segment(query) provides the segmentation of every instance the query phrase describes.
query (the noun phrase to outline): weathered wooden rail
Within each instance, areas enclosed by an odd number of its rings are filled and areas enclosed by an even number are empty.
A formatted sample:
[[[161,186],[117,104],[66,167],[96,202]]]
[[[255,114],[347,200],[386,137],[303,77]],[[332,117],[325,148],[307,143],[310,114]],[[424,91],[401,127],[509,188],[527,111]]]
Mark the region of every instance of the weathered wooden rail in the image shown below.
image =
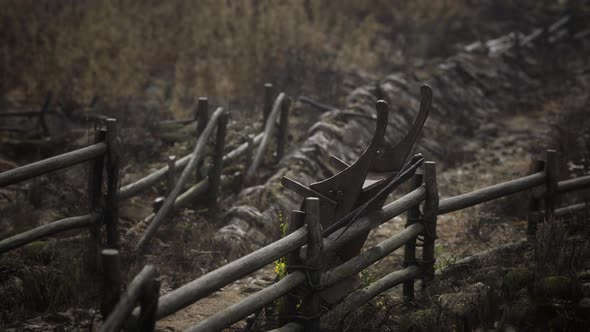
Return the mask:
[[[318,331],[320,322],[327,324],[336,322],[382,292],[403,283],[403,295],[408,301],[414,297],[414,280],[421,278],[426,283],[434,277],[434,245],[436,237],[436,223],[437,215],[448,213],[527,190],[534,191],[543,186],[542,199],[547,202],[554,202],[557,195],[590,187],[590,175],[557,182],[557,155],[555,151],[547,150],[547,168],[537,169],[533,174],[459,195],[439,200],[434,162],[426,162],[423,166],[423,175],[417,174],[414,182],[416,186],[410,193],[376,211],[371,212],[355,221],[347,230],[341,229],[324,238],[318,237],[319,226],[319,210],[316,198],[306,198],[305,211],[294,211],[290,220],[292,232],[281,239],[272,243],[161,296],[155,316],[159,319],[169,316],[239,279],[287,255],[289,265],[296,261],[308,267],[301,269],[300,265],[290,270],[289,274],[274,284],[219,312],[191,327],[188,331],[215,331],[228,327],[282,297],[286,300],[282,322],[286,326],[276,331],[298,330]],[[334,285],[348,277],[358,273],[403,246],[404,248],[404,269],[393,272],[365,287],[352,293],[327,313],[320,311],[317,294],[321,289]],[[408,220],[405,230],[378,244],[346,262],[322,273],[317,258],[344,246],[355,237],[388,221],[408,210]],[[301,287],[307,289],[307,295],[303,297],[302,312],[296,312],[290,292]],[[552,215],[557,216],[587,208],[587,204],[577,204],[571,207],[556,209]],[[416,239],[422,241],[422,257],[416,257]],[[135,320],[139,318],[140,310],[136,308],[131,315]],[[530,199],[539,199],[536,195]]]
[[[117,225],[118,221],[116,196],[118,188],[119,174],[119,154],[117,130],[117,121],[113,119],[108,119],[96,129],[95,144],[83,148],[46,159],[0,173],[0,187],[11,185],[62,169],[87,162],[91,163],[88,188],[89,196],[89,213],[85,215],[66,218],[52,222],[10,237],[0,241],[0,254],[15,249],[32,242],[40,238],[77,228],[89,227],[98,229],[100,225],[104,224],[107,231],[107,246],[115,248],[118,243]],[[106,170],[106,193],[103,189],[103,170]],[[92,245],[98,247],[96,235],[98,233],[94,231]],[[104,193],[104,204],[102,197]]]
[[[273,116],[270,122],[264,113],[265,124],[264,131],[254,136],[251,140],[240,145],[223,156],[222,162],[228,164],[235,161],[250,152],[250,153],[266,139],[267,143],[270,138],[276,125],[277,116]],[[121,187],[119,195],[119,199],[124,200],[135,196],[151,188],[160,182],[166,180],[170,169],[168,165],[132,183],[127,184]],[[286,143],[286,136],[288,132],[288,117],[290,104],[290,100],[286,96],[279,106],[280,115],[279,117],[278,128],[277,156],[282,157]],[[209,120],[207,108],[206,98],[201,98],[199,105],[195,114],[195,121],[204,125],[199,125],[197,132],[199,136]],[[193,155],[193,152],[176,160],[174,164],[174,169],[178,172],[188,164]],[[268,83],[265,86],[265,104],[262,110],[271,110],[273,106],[271,93],[269,89],[273,86]],[[263,149],[259,148],[257,153],[263,154],[266,149],[266,142]]]
[[[121,188],[119,199],[128,198],[150,187],[160,181],[166,179],[169,187],[165,198],[158,198],[152,214],[144,220],[151,222],[136,246],[136,250],[143,250],[163,222],[176,210],[206,194],[205,200],[210,208],[214,208],[218,199],[221,185],[229,182],[222,174],[223,164],[231,162],[246,153],[253,153],[254,144],[259,144],[255,159],[250,166],[246,165],[248,179],[252,178],[260,164],[268,148],[271,138],[276,137],[277,141],[276,154],[277,162],[284,153],[288,128],[288,114],[290,106],[290,100],[284,93],[280,93],[275,101],[270,114],[267,116],[264,131],[252,139],[224,155],[225,138],[229,114],[220,108],[209,118],[206,99],[201,97],[195,117],[200,120],[197,130],[200,134],[193,152],[177,161],[173,158],[168,160],[168,165],[136,182]],[[200,179],[199,166],[203,159],[206,145],[216,126],[217,128],[213,165],[208,171],[207,177],[199,181],[187,190],[182,192],[188,181],[191,173],[198,173],[197,179]],[[265,99],[267,103],[273,102],[269,95],[269,84],[265,84]],[[175,175],[181,167],[185,167],[177,180]],[[278,126],[278,135],[273,134]],[[251,158],[246,158],[248,164]]]

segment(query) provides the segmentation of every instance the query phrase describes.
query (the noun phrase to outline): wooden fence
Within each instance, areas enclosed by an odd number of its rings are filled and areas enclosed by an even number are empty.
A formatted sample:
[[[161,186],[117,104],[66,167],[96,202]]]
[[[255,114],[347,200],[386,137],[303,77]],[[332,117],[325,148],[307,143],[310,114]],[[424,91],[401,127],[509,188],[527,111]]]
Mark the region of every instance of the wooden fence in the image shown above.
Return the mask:
[[[191,327],[188,331],[216,331],[228,327],[265,307],[278,299],[284,298],[279,320],[285,325],[275,331],[318,331],[322,322],[336,322],[379,294],[398,285],[403,285],[403,297],[408,300],[414,298],[414,281],[421,278],[426,284],[434,277],[434,253],[436,234],[437,216],[470,207],[519,192],[530,190],[531,206],[545,205],[544,213],[549,217],[558,216],[585,208],[586,204],[577,204],[567,208],[555,209],[555,201],[558,195],[590,187],[590,175],[558,182],[557,174],[557,151],[547,150],[547,161],[536,163],[547,167],[537,168],[533,174],[459,195],[439,200],[434,162],[424,162],[423,173],[414,176],[414,189],[406,195],[376,211],[371,212],[355,221],[347,230],[340,229],[323,239],[321,235],[319,216],[319,200],[313,197],[305,199],[305,211],[294,211],[289,221],[289,232],[285,237],[202,276],[164,295],[159,298],[154,320],[169,316],[247,275],[260,269],[285,256],[289,273],[274,284],[219,312]],[[319,304],[318,292],[358,273],[401,247],[404,247],[404,269],[393,272],[363,288],[350,294],[340,303],[327,312],[323,312]],[[346,245],[351,240],[405,212],[407,212],[406,228],[401,232],[365,251],[345,263],[326,271],[322,267],[320,257]],[[295,288],[306,288],[306,295],[299,299],[290,294]],[[131,314],[130,322],[140,319],[140,311],[137,307]],[[529,218],[529,229],[537,229],[532,224],[546,219]],[[422,246],[422,257],[416,257],[416,246]],[[531,210],[531,214],[539,213],[539,209]]]
[[[97,127],[95,138],[95,143],[89,146],[7,171],[0,174],[0,188],[24,181],[61,169],[86,162],[91,162],[88,185],[89,199],[89,213],[85,215],[66,218],[52,222],[13,236],[0,241],[0,254],[27,244],[40,238],[68,230],[78,228],[91,227],[93,238],[92,245],[98,248],[98,230],[101,224],[105,225],[107,234],[106,243],[108,247],[116,248],[118,244],[118,233],[117,229],[118,219],[118,206],[116,194],[119,186],[119,144],[117,132],[117,120],[108,118]],[[103,192],[104,171],[106,171],[106,191]]]
[[[88,161],[92,161],[89,178],[90,212],[86,215],[62,219],[13,236],[0,241],[0,254],[22,246],[41,238],[75,228],[90,227],[98,228],[101,222],[105,224],[107,237],[107,247],[118,248],[118,208],[121,201],[137,195],[151,188],[163,180],[167,180],[168,186],[166,198],[158,198],[154,203],[154,213],[145,219],[152,222],[137,245],[137,249],[143,248],[164,220],[175,210],[194,202],[199,197],[207,194],[206,200],[211,207],[215,206],[219,195],[221,185],[229,181],[221,175],[223,164],[234,162],[242,156],[254,153],[254,148],[258,146],[255,162],[249,166],[252,156],[246,158],[249,178],[253,177],[268,148],[271,137],[277,137],[276,160],[280,160],[284,154],[288,129],[288,119],[290,100],[282,92],[272,106],[272,84],[266,83],[265,87],[263,114],[264,124],[264,131],[224,155],[225,139],[229,114],[221,110],[216,111],[209,119],[207,98],[199,98],[193,121],[180,120],[179,123],[197,122],[197,143],[193,152],[177,160],[172,155],[168,159],[168,165],[130,184],[120,186],[119,174],[120,152],[116,120],[101,116],[97,117],[102,126],[97,129],[95,141],[93,145],[0,173],[0,187],[6,186],[37,177],[61,169]],[[216,126],[217,132],[214,148],[214,162],[205,179],[200,179],[200,174],[197,169],[203,159],[205,148]],[[52,94],[48,95],[41,112],[8,112],[0,113],[9,116],[38,116],[45,128],[44,115],[47,114]],[[197,173],[197,183],[181,194],[191,172]],[[103,171],[107,172],[105,193],[103,193]],[[183,169],[180,178],[176,179],[176,173]],[[93,232],[93,237],[98,237],[96,228]],[[278,135],[273,134],[277,127]]]
[[[306,198],[304,211],[293,211],[289,226],[289,235],[204,275],[158,298],[159,280],[154,267],[146,266],[131,283],[124,294],[120,294],[122,281],[118,251],[108,250],[102,252],[104,284],[102,309],[105,319],[102,331],[118,331],[124,326],[128,330],[152,331],[157,320],[175,313],[235,281],[285,256],[289,273],[274,284],[192,326],[189,331],[222,330],[284,296],[281,318],[284,328],[317,331],[322,321],[337,321],[385,290],[402,284],[404,299],[413,299],[415,279],[420,278],[427,282],[434,277],[434,256],[437,216],[459,210],[525,190],[530,190],[528,232],[533,237],[537,224],[545,219],[586,209],[585,203],[556,209],[557,195],[590,187],[590,175],[558,182],[558,165],[557,152],[549,149],[545,162],[537,162],[533,174],[456,196],[439,200],[434,162],[423,163],[423,174],[415,175],[411,192],[378,210],[359,218],[346,230],[341,229],[323,238],[321,234],[318,198]],[[279,145],[284,144],[289,104],[284,94],[280,94],[272,107],[265,106],[265,131],[225,155],[223,150],[228,114],[218,108],[209,119],[205,100],[200,101],[200,114],[207,114],[207,122],[201,121],[199,138],[192,153],[178,160],[169,159],[167,166],[119,190],[119,155],[116,120],[108,119],[97,131],[95,144],[87,147],[5,172],[0,174],[0,186],[5,186],[86,161],[93,162],[89,180],[90,211],[87,215],[60,220],[0,241],[0,253],[16,248],[43,236],[78,227],[97,227],[103,220],[107,231],[107,247],[116,248],[118,244],[117,228],[118,204],[123,199],[131,197],[165,179],[169,182],[168,194],[153,216],[152,224],[139,243],[138,249],[149,240],[163,220],[176,208],[207,192],[211,203],[217,199],[223,163],[233,161],[259,144],[257,155],[263,155],[280,111]],[[400,247],[404,247],[404,267],[351,294],[328,312],[323,312],[319,304],[319,291],[358,273]],[[407,211],[406,229],[331,270],[324,270],[320,257],[346,245],[353,239]],[[203,149],[215,127],[217,133],[214,165],[207,176],[181,195],[181,190],[202,159]],[[302,299],[295,298],[290,292],[301,287],[307,291]],[[254,174],[258,162],[253,162],[248,169],[248,174]],[[107,171],[106,189],[103,194],[103,169]],[[422,257],[417,257],[416,246],[422,246]],[[183,167],[182,173],[177,180],[174,175]],[[285,147],[279,147],[276,154],[283,153]]]

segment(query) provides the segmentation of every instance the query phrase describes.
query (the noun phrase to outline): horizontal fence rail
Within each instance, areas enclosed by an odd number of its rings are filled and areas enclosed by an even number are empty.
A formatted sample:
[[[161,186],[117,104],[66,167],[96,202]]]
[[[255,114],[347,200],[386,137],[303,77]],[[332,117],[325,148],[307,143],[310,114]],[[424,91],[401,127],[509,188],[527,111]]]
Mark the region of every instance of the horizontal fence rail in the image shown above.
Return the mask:
[[[267,305],[286,294],[295,288],[302,285],[306,280],[305,272],[299,271],[291,273],[273,285],[266,288],[255,294],[251,295],[244,300],[231,306],[226,309],[215,314],[188,330],[192,332],[219,330],[232,324]],[[400,247],[410,238],[417,236],[423,229],[422,225],[417,224],[412,227],[372,248],[369,249],[362,254],[343,264],[327,272],[321,283],[323,287],[329,287],[346,278],[362,270],[368,266],[384,257],[396,249]]]
[[[166,317],[211,294],[221,288],[273,262],[289,253],[303,246],[307,240],[307,231],[304,227],[283,238],[204,275],[199,278],[164,295],[160,299],[158,309],[158,319]],[[402,213],[410,207],[424,199],[425,193],[424,188],[420,188],[385,206],[381,210],[372,212],[358,219],[342,236],[340,231],[335,232],[328,237],[324,239],[324,251],[335,250],[344,245],[351,239]]]
[[[100,220],[101,214],[99,213],[91,213],[86,215],[66,218],[49,223],[13,236],[4,240],[0,241],[0,254],[22,246],[32,242],[40,238],[73,229],[90,226],[95,224]]]
[[[267,260],[256,259],[257,251],[241,259],[248,259],[255,265],[228,279],[229,270],[237,271],[238,264],[232,269],[227,265],[221,268],[226,271],[216,276],[227,279],[206,291],[201,287],[193,287],[193,291],[201,288],[201,294],[190,300],[186,296],[190,293],[188,285],[196,286],[198,282],[203,282],[220,271],[216,270],[162,297],[159,318],[176,311],[170,309],[173,302],[177,303],[178,296],[185,294],[186,303],[193,302],[213,292],[215,288],[222,287],[285,255],[294,247],[301,245],[299,258],[304,261],[307,255],[307,232],[305,228],[300,228],[286,237],[260,250],[265,251],[270,249],[276,250],[273,256],[267,251]],[[431,193],[434,205],[429,205],[427,209],[429,214],[428,218],[436,219],[436,215],[464,209],[481,203],[546,184],[548,180],[545,172],[539,172],[531,175],[476,190],[471,192],[440,200],[439,204],[435,180],[429,180],[426,184]],[[225,328],[287,294],[293,289],[304,284],[307,280],[303,271],[294,271],[273,285],[220,312],[216,313],[193,327],[187,331],[205,331]],[[359,272],[425,232],[428,224],[420,223],[412,223],[402,232],[378,244],[339,266],[322,274],[322,287],[330,287],[350,276]],[[333,251],[345,245],[353,238],[375,227],[425,200],[427,195],[425,187],[421,186],[392,203],[359,219],[346,230],[342,229],[325,238],[323,252]],[[419,265],[413,264],[400,271],[396,271],[368,286],[351,294],[325,317],[326,321],[343,317],[382,292],[395,286],[412,280],[428,272]],[[558,182],[563,192],[587,187],[586,176],[577,179]],[[566,210],[570,211],[588,208],[587,204],[578,204],[571,207],[556,210],[556,214]],[[434,164],[431,163],[426,167],[431,179],[435,179]],[[425,264],[434,262],[432,254],[432,262],[425,262],[430,254],[424,253]],[[429,248],[424,251],[432,251],[434,243],[429,243]],[[281,246],[273,246],[282,241]]]
[[[351,294],[341,303],[332,309],[324,318],[327,321],[334,321],[343,317],[347,314],[355,310],[373,298],[381,293],[406,281],[415,279],[422,273],[422,269],[416,265],[412,265],[402,270],[393,272],[362,289],[356,291]]]
[[[118,196],[120,200],[128,199],[150,188],[159,182],[166,179],[169,170],[169,166],[165,166],[137,181],[126,185],[121,188]],[[223,158],[223,163],[229,163],[236,160],[248,150],[248,143],[244,143],[226,154]],[[175,163],[175,168],[177,171],[185,167],[188,163],[192,155],[192,153],[178,159]],[[254,146],[258,146],[264,137],[264,133],[260,133],[254,137],[252,141]]]
[[[440,200],[438,215],[459,210],[502,197],[538,186],[544,184],[546,178],[544,173],[538,173],[480,189],[467,193]]]
[[[13,184],[64,168],[91,160],[105,154],[107,147],[106,143],[98,143],[89,146],[36,162],[0,173],[0,187],[2,187]]]
[[[404,229],[403,231],[388,239],[383,241],[375,246],[368,249],[357,256],[335,268],[324,273],[321,284],[325,287],[330,287],[347,278],[363,270],[369,266],[390,254],[401,247],[410,240],[417,237],[425,228],[422,224],[416,223]]]
[[[590,212],[590,204],[588,203],[578,203],[580,204],[576,204],[569,206],[557,209],[554,211],[554,215],[560,217],[558,216],[562,216],[574,214],[582,212]]]
[[[590,175],[570,179],[558,182],[557,187],[557,193],[565,193],[582,189],[590,187]]]
[[[203,153],[208,139],[220,119],[228,116],[224,112],[222,108],[218,108],[214,113],[203,132],[199,138],[189,161],[187,165],[183,171],[174,188],[166,198],[162,207],[156,214],[135,248],[137,250],[142,249],[153,236],[161,224],[168,215],[173,212],[174,204],[182,189],[188,180],[191,172],[193,172],[199,161],[203,159]]]

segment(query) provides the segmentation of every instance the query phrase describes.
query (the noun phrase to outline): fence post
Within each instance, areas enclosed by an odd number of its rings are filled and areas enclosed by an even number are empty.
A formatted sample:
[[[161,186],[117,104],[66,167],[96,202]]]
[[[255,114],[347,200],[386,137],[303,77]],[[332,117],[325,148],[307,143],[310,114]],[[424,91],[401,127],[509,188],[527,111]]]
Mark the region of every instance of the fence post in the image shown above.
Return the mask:
[[[422,258],[424,269],[423,278],[424,286],[434,278],[435,268],[434,269],[435,259],[435,241],[437,238],[436,232],[438,209],[439,199],[436,175],[436,163],[431,161],[426,161],[424,164],[424,181],[426,193],[426,197],[423,208],[422,221],[423,225],[425,226]]]
[[[176,156],[174,155],[170,155],[167,160],[168,166],[167,183],[166,194],[167,196],[172,190],[176,182],[176,169],[175,165],[176,161]]]
[[[246,174],[251,164],[252,164],[254,151],[254,142],[253,137],[248,137],[247,140],[247,144],[246,149],[244,155],[245,155],[244,160],[244,168],[241,177],[239,186],[242,188],[246,186],[248,181]]]
[[[305,264],[308,271],[308,285],[312,290],[303,300],[304,314],[307,318],[305,325],[305,331],[311,331],[313,332],[320,331],[321,301],[318,290],[321,282],[321,258],[322,254],[323,240],[319,214],[320,212],[319,199],[315,197],[307,197],[305,203],[305,221],[307,225],[308,235],[308,249]]]
[[[197,141],[205,129],[205,128],[209,120],[208,101],[208,97],[200,97],[198,100],[197,108],[194,115],[195,121],[197,121],[197,126],[196,135]],[[202,178],[200,173],[203,163],[204,159],[199,162],[196,168],[195,175],[195,182],[198,183]]]
[[[103,291],[101,305],[101,312],[104,322],[114,308],[119,300],[121,293],[122,281],[121,264],[118,250],[112,249],[104,249],[101,254],[102,258],[103,274]]]
[[[272,100],[273,94],[273,86],[271,83],[267,83],[265,84],[264,85],[264,96],[263,115],[263,119],[262,128],[264,128],[271,111],[273,102]]]
[[[252,137],[248,137],[247,143],[247,147],[245,153],[245,161],[244,173],[246,172],[249,167],[252,163],[254,154],[254,138]]]
[[[103,195],[103,182],[104,170],[105,156],[103,155],[98,157],[91,162],[88,187],[89,195],[89,206],[90,212],[95,212],[101,210]],[[100,229],[104,215],[104,210],[101,219],[95,224],[90,227],[90,234],[89,251],[88,255],[91,269],[96,271],[98,266],[98,257],[100,245]],[[100,143],[106,141],[106,129],[101,125],[99,125],[95,133],[95,143]]]
[[[279,325],[282,326],[290,322],[290,320],[297,314],[297,308],[298,298],[291,294],[285,295],[279,316]],[[305,214],[303,211],[293,210],[288,225],[286,235],[288,235],[305,225]],[[292,266],[301,266],[302,264],[299,255],[299,250],[295,250],[286,256],[286,268],[288,272]]]
[[[291,98],[285,98],[281,106],[281,110],[279,126],[277,136],[276,164],[280,161],[284,155],[285,147],[287,143],[288,135],[288,120],[289,112],[291,104]]]
[[[156,271],[156,276],[144,284],[139,301],[141,310],[140,312],[140,316],[137,323],[138,327],[138,331],[144,332],[154,332],[156,323],[156,315],[158,304],[161,279]]]
[[[541,212],[542,204],[541,198],[543,193],[539,191],[541,190],[545,191],[545,188],[541,186],[533,188],[532,187],[529,191],[528,213],[527,220],[527,235],[533,237],[535,236],[537,229],[538,223],[543,221],[543,216]],[[541,172],[545,169],[545,162],[540,160],[535,162],[532,169],[532,174],[536,173]]]
[[[118,210],[119,173],[119,162],[120,157],[118,131],[117,128],[117,120],[110,118],[106,120],[107,134],[107,151],[106,155],[107,159],[106,163],[107,183],[104,217],[104,221],[106,226],[107,242],[107,246],[110,248],[118,248],[118,219],[119,215]]]
[[[559,162],[556,150],[547,150],[546,155],[546,164],[545,168],[546,172],[546,183],[545,206],[545,219],[550,219],[553,215],[555,208],[557,197],[557,192],[558,172]]]
[[[404,268],[416,264],[416,240],[415,238],[405,243],[404,249]],[[419,203],[409,209],[407,212],[407,216],[406,227],[420,221],[420,216]],[[414,298],[414,280],[413,279],[403,283],[403,295],[404,301],[412,301]],[[417,188],[422,185],[422,174],[415,174],[413,178],[412,190]]]
[[[210,210],[215,208],[217,204],[217,200],[220,190],[222,167],[223,169],[223,160],[225,141],[227,130],[227,126],[229,115],[228,113],[223,113],[218,120],[216,138],[214,149],[214,154],[213,167],[209,171],[208,177],[209,181],[209,199],[208,197]]]

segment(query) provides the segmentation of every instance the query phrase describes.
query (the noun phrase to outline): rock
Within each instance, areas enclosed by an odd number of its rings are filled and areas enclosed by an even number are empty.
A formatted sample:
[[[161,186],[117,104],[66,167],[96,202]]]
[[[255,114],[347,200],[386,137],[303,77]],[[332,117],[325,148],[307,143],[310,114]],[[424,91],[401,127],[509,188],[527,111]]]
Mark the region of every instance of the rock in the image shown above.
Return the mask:
[[[581,287],[581,293],[586,297],[590,297],[590,283],[584,283]]]
[[[505,294],[509,297],[511,297],[524,288],[527,288],[532,285],[534,278],[533,273],[525,269],[513,269],[506,274],[503,280],[502,285],[502,289]]]
[[[539,289],[542,296],[553,299],[568,299],[572,297],[573,285],[571,278],[564,276],[552,276],[543,278],[540,282]]]

